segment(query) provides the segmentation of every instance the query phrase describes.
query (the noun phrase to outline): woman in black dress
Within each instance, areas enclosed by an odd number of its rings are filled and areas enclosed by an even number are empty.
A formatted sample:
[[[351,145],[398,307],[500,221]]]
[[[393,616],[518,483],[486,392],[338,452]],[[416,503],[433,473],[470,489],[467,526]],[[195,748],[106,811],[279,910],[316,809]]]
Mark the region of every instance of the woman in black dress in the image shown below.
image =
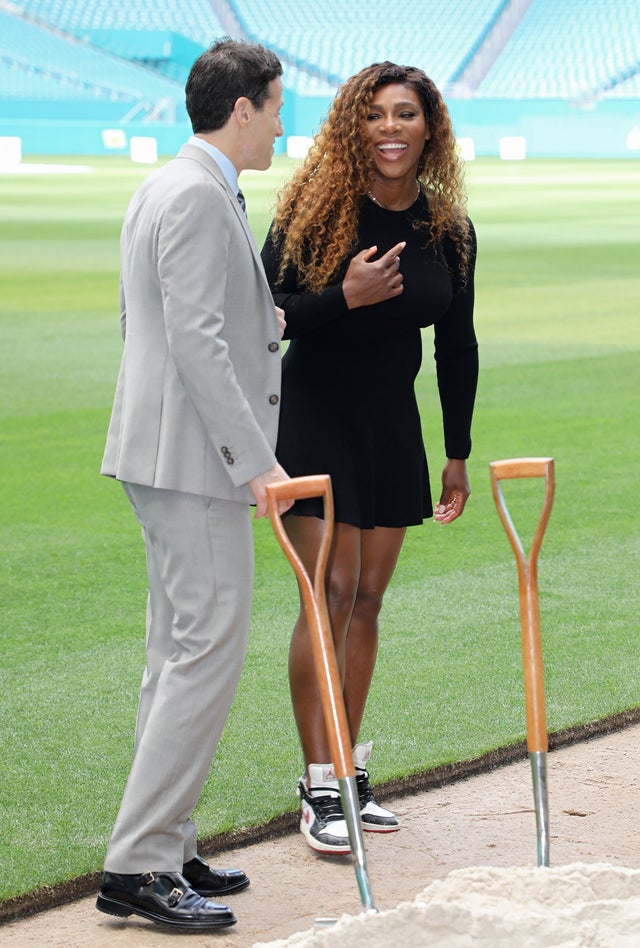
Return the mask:
[[[420,69],[385,63],[371,65],[347,81],[339,92],[307,158],[283,190],[262,255],[276,304],[285,310],[289,347],[284,357],[278,459],[289,475],[331,474],[336,523],[327,572],[328,604],[354,753],[363,829],[385,833],[400,828],[396,816],[373,800],[366,768],[372,744],[357,741],[377,654],[377,621],[385,591],[394,571],[407,527],[432,516],[445,525],[462,514],[469,492],[466,463],[471,448],[470,429],[478,374],[477,345],[473,324],[475,234],[466,213],[460,162],[447,109],[437,88]],[[349,852],[349,840],[328,745],[305,614],[302,608],[292,636],[289,661],[291,695],[307,771],[297,786],[302,806],[301,829],[312,849],[327,853]],[[422,359],[422,327],[433,326],[446,455],[440,497],[434,512],[414,384]],[[289,536],[311,575],[322,532],[322,500],[298,501],[284,519]]]

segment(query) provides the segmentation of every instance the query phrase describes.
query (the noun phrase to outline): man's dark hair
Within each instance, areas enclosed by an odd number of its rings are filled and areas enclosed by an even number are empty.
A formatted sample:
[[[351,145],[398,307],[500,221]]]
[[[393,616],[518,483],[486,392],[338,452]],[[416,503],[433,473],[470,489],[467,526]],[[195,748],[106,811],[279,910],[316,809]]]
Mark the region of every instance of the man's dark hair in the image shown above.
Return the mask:
[[[214,131],[225,126],[233,110],[236,100],[241,97],[247,97],[257,110],[261,110],[268,96],[270,82],[282,75],[282,65],[274,53],[260,45],[241,42],[225,37],[217,41],[193,63],[186,85],[186,106],[194,133]]]

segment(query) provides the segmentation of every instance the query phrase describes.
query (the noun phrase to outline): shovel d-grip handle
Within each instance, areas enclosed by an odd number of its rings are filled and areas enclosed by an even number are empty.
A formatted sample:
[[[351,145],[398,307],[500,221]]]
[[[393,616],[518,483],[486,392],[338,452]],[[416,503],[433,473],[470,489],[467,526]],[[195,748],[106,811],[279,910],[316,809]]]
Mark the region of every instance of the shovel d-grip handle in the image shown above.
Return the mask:
[[[338,779],[355,776],[350,736],[326,600],[325,585],[326,567],[333,533],[334,513],[330,475],[310,475],[272,484],[266,488],[268,510],[275,534],[298,579],[309,628],[314,662],[319,685],[321,701],[334,768]],[[277,508],[278,501],[322,496],[324,504],[324,530],[312,581],[287,533]]]
[[[547,752],[548,742],[545,706],[537,573],[537,559],[551,511],[554,491],[554,459],[532,457],[495,461],[490,463],[491,480],[494,499],[501,520],[516,557],[519,583],[521,630],[527,726],[527,743],[529,752]],[[507,479],[518,479],[532,477],[545,477],[545,490],[542,510],[529,553],[527,557],[506,506],[500,482]]]

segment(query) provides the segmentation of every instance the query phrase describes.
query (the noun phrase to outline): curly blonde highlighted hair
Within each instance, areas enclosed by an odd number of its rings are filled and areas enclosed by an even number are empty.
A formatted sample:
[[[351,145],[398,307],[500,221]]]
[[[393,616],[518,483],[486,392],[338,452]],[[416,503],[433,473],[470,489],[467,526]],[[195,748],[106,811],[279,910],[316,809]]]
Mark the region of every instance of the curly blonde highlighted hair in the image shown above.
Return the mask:
[[[380,86],[398,83],[413,89],[421,102],[430,134],[420,159],[417,174],[423,191],[428,197],[431,220],[414,224],[428,228],[430,242],[442,253],[445,239],[451,240],[457,255],[457,278],[464,282],[471,251],[471,237],[467,217],[462,168],[448,111],[437,87],[421,69],[382,62],[365,68],[345,82],[339,91],[302,165],[280,192],[274,222],[274,235],[279,240],[282,252],[280,280],[288,267],[294,267],[307,290],[318,293],[329,284],[355,245],[359,214],[368,189],[372,186],[375,170],[363,124],[375,93]]]

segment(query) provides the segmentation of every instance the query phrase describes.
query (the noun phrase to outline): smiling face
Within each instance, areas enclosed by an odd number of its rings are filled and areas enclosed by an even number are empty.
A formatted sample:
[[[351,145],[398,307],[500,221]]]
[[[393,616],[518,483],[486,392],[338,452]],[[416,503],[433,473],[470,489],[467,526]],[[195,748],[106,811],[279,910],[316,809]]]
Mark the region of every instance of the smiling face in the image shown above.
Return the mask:
[[[370,144],[376,175],[379,179],[396,181],[407,180],[415,181],[419,162],[426,142],[431,138],[425,115],[419,96],[410,86],[398,83],[391,83],[379,87],[374,93],[372,101],[365,118],[365,128]]]

